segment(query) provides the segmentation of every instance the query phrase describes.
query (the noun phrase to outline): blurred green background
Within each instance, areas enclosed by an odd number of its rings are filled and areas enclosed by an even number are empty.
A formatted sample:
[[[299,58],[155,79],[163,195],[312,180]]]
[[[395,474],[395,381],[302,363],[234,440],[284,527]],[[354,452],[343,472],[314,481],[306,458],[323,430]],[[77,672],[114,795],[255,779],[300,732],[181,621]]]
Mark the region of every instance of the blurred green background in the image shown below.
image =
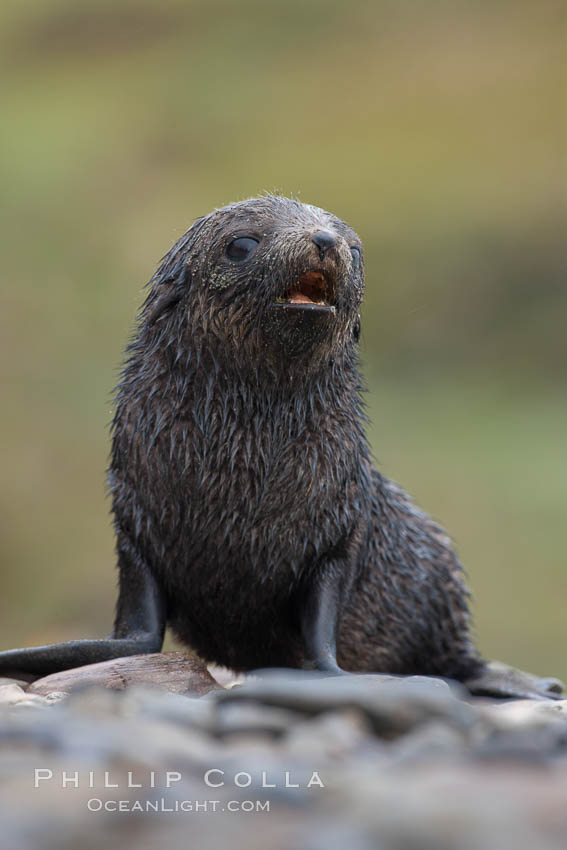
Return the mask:
[[[2,435],[0,647],[107,633],[115,597],[113,542],[104,484],[112,387],[145,283],[159,258],[197,216],[225,203],[271,189],[332,210],[355,227],[365,243],[368,289],[363,318],[363,346],[374,449],[383,470],[399,482],[452,533],[469,574],[479,643],[484,653],[536,671],[567,677],[565,645],[567,462],[565,180],[565,3],[554,0],[328,2],[314,0],[275,2],[31,0],[3,4],[1,13],[3,297],[1,345],[4,370]]]

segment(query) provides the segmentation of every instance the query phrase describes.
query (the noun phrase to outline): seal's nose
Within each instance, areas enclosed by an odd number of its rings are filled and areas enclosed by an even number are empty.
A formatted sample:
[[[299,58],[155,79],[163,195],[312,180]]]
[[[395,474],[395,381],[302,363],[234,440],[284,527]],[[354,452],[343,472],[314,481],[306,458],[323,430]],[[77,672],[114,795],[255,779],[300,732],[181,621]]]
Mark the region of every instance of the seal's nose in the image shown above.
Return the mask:
[[[319,248],[320,259],[322,260],[327,250],[332,247],[336,247],[336,238],[334,234],[328,231],[320,230],[313,233],[312,238],[313,243]]]

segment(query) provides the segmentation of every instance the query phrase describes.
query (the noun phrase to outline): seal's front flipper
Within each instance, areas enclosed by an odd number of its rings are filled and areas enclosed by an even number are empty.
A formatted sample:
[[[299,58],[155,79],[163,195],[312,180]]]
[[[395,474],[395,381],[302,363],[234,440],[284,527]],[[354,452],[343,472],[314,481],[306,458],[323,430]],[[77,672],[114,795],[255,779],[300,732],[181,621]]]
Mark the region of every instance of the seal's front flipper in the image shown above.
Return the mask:
[[[153,639],[151,635],[140,634],[127,639],[116,639],[111,637],[102,639],[78,640],[48,645],[10,650],[0,652],[0,675],[16,675],[22,673],[38,677],[73,668],[127,656],[160,652],[162,641]]]
[[[476,678],[463,682],[468,689],[474,696],[486,696],[500,698],[531,699],[552,699],[556,700],[565,699],[563,682],[554,678],[542,678],[499,662],[489,662]]]
[[[337,661],[336,638],[346,597],[350,584],[350,574],[349,563],[345,561],[332,561],[320,566],[315,575],[304,583],[299,599],[300,625],[305,654],[302,669],[319,671],[332,675],[349,675],[339,665]]]
[[[162,646],[166,622],[166,610],[164,594],[151,572],[126,539],[119,534],[118,548],[120,579],[120,589],[113,635],[105,639],[79,640],[43,646],[11,650],[0,652],[0,675],[20,673],[42,676],[68,669],[127,656],[159,652]]]

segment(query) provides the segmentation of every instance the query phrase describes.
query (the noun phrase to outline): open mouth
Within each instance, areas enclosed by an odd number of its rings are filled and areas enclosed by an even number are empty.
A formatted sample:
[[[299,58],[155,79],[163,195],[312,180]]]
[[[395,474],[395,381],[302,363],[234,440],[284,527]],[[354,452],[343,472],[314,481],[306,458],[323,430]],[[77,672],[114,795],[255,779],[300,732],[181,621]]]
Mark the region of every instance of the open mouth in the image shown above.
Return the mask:
[[[332,303],[332,295],[331,288],[327,279],[323,273],[318,271],[312,271],[301,275],[289,290],[282,297],[277,299],[276,303],[280,305],[298,306],[314,308],[321,308],[334,311],[335,307]]]

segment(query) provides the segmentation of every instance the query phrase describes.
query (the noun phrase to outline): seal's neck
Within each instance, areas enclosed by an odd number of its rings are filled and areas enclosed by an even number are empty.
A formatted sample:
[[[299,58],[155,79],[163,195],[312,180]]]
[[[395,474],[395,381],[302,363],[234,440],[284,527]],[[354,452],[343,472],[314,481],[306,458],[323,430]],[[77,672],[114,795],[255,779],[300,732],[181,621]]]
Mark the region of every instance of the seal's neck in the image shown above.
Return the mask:
[[[301,434],[311,434],[313,440],[321,439],[326,451],[367,455],[361,385],[354,348],[341,350],[336,358],[329,356],[315,363],[310,357],[248,358],[237,355],[228,358],[224,347],[221,356],[206,338],[180,339],[172,335],[155,334],[151,339],[141,337],[132,344],[117,402],[144,444],[152,446],[157,439],[182,425],[201,443],[219,452],[230,443],[237,431],[249,435],[250,440],[262,438],[264,449],[273,453],[280,443],[291,443]]]

